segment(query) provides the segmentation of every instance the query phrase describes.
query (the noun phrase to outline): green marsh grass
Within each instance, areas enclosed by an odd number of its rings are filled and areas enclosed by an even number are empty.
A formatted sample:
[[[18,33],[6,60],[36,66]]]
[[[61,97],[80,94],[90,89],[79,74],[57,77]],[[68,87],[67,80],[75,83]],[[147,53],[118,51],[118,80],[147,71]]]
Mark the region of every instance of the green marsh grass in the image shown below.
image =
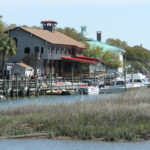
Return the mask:
[[[89,101],[79,101],[72,103],[62,103],[53,104],[55,103],[47,104],[38,104],[36,103],[15,108],[11,108],[0,110],[0,136],[21,135],[26,134],[39,133],[43,132],[49,134],[49,138],[60,136],[66,136],[70,137],[74,139],[83,139],[81,140],[97,139],[107,141],[119,141],[123,140],[127,141],[148,140],[150,139],[150,89],[141,89],[139,90],[131,91],[123,94],[119,96],[106,99],[101,98]]]

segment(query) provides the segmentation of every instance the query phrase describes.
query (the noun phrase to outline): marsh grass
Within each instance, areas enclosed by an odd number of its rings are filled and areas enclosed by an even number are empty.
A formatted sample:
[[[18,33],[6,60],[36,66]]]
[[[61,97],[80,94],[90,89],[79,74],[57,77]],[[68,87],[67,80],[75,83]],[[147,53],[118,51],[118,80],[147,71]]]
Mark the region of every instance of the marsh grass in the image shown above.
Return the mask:
[[[53,104],[55,103],[47,104],[41,104],[33,103],[29,105],[25,105],[21,107],[4,109],[0,111],[0,136],[19,135],[31,133],[44,132],[49,133],[50,138],[57,136],[68,136],[77,139],[87,140],[88,139],[98,139],[108,141],[128,140],[126,141],[146,140],[150,139],[150,89],[139,89],[141,90],[132,91],[119,96],[106,99],[101,98],[89,101],[79,101],[72,103],[62,103]]]

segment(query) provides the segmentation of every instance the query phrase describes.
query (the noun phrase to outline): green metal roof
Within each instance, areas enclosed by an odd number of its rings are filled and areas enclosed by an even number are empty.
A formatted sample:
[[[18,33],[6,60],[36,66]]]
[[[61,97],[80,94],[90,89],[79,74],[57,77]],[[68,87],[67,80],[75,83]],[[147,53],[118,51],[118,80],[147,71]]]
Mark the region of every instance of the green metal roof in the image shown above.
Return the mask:
[[[126,51],[122,49],[108,44],[100,42],[101,41],[92,40],[94,39],[87,38],[87,42],[88,42],[91,48],[95,47],[99,46],[97,47],[102,47],[104,51],[108,51],[117,52],[124,52]]]
[[[82,25],[81,27],[81,31],[80,34],[85,37],[86,37],[86,39],[89,44],[91,48],[98,47],[96,46],[101,47],[102,47],[104,51],[108,51],[120,53],[118,52],[124,52],[126,51],[122,49],[108,44],[104,43],[101,42],[93,39],[89,37],[88,38],[88,33],[86,31],[87,26],[86,25]]]

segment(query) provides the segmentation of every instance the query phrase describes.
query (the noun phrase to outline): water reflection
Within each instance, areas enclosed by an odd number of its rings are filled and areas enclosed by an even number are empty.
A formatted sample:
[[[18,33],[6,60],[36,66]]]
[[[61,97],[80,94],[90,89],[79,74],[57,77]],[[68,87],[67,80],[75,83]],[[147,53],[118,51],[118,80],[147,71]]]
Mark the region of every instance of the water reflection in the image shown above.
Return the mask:
[[[150,147],[150,142],[135,142],[127,143],[129,142],[121,143],[113,143],[107,142],[89,141],[80,141],[62,140],[44,140],[46,139],[40,140],[41,139],[29,140],[21,139],[15,140],[11,140],[5,139],[7,140],[0,140],[0,149],[3,150],[42,150],[148,150]]]
[[[29,97],[15,99],[11,100],[0,101],[0,109],[4,108],[13,107],[24,105],[26,105],[32,103],[52,103],[67,102],[67,103],[70,102],[81,101],[86,100],[84,101],[90,100],[94,100],[98,98],[107,99],[105,98],[118,96],[115,94],[101,94],[99,95],[78,95],[62,96],[44,96],[28,98]]]

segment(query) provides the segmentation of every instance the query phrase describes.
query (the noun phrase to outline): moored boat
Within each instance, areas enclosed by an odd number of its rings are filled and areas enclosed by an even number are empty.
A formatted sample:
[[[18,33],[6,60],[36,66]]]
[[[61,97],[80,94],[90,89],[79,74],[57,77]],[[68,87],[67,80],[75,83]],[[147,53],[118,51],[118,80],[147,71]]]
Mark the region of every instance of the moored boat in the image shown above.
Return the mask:
[[[79,94],[99,94],[99,87],[97,86],[87,86],[83,87],[83,86],[78,89]]]
[[[119,93],[131,90],[138,88],[143,88],[147,87],[147,83],[146,85],[145,82],[141,79],[132,79],[132,81],[130,80],[124,81],[124,79],[118,78],[118,79],[111,81],[109,86],[106,86],[102,88],[100,88],[100,94]]]

